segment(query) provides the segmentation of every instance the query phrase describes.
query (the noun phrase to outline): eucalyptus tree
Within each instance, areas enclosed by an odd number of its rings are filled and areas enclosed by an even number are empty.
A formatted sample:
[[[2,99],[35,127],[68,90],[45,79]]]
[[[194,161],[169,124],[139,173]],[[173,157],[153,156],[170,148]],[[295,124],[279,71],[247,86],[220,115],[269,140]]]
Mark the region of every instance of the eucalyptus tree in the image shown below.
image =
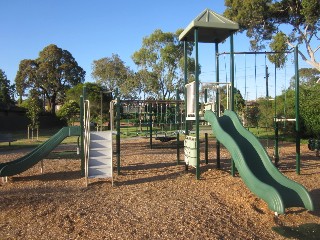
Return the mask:
[[[39,56],[36,60],[26,59],[21,61],[19,67],[15,80],[18,93],[21,99],[25,91],[31,89],[37,90],[39,94],[44,95],[48,102],[48,106],[51,113],[55,115],[55,107],[60,100],[61,103],[64,99],[66,90],[80,83],[84,82],[85,72],[78,64],[70,52],[62,49],[53,44],[46,46],[39,54]]]
[[[117,88],[119,88],[124,85],[127,81],[131,79],[132,74],[133,74],[129,67],[125,65],[125,62],[121,60],[120,56],[117,54],[112,54],[112,57],[105,57],[98,60],[94,60],[92,65],[92,69],[93,69],[91,74],[98,84],[102,85],[106,90],[113,91]]]
[[[159,99],[168,99],[175,90],[183,85],[182,79],[180,74],[182,71],[180,62],[184,55],[184,48],[183,43],[178,40],[178,35],[182,32],[181,28],[174,33],[167,32],[157,29],[149,36],[143,38],[142,47],[132,55],[132,59],[139,69],[146,73],[146,72],[154,77],[141,78],[146,91],[151,95],[155,95]],[[187,53],[189,57],[192,52],[193,46],[191,43],[187,43]]]
[[[239,23],[240,27],[240,31],[246,31],[246,35],[251,39],[250,43],[253,50],[260,50],[265,48],[267,43],[272,51],[283,52],[298,44],[301,46],[299,53],[303,60],[320,72],[320,66],[319,59],[316,59],[316,52],[320,49],[319,41],[319,37],[318,33],[320,29],[320,0],[281,0],[277,1],[269,0],[225,0],[226,9],[224,13],[225,16]],[[281,67],[287,59],[285,54],[269,55],[269,60]]]

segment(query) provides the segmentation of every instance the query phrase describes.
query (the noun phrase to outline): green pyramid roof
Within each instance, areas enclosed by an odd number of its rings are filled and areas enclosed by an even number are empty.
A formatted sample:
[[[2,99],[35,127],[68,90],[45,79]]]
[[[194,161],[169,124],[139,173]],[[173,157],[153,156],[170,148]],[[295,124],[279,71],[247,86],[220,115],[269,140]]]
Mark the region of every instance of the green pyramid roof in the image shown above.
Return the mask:
[[[179,39],[181,41],[194,41],[194,28],[198,28],[199,32],[198,37],[198,42],[213,43],[218,43],[222,42],[227,38],[233,33],[237,31],[239,27],[238,23],[236,23],[228,19],[223,16],[216,13],[209,9],[206,9],[187,26],[184,31],[180,34]]]

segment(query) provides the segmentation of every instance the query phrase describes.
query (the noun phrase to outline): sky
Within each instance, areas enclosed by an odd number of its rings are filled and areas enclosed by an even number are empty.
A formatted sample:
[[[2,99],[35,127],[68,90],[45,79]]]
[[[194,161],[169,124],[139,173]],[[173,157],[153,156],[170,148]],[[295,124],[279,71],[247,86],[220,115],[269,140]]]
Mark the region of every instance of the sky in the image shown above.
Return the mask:
[[[0,17],[0,67],[5,73],[8,79],[13,83],[21,60],[26,59],[36,59],[40,51],[50,44],[55,44],[59,47],[70,52],[78,63],[86,72],[86,81],[95,81],[91,76],[93,61],[106,57],[111,57],[114,52],[133,70],[137,69],[131,58],[132,54],[141,48],[143,38],[153,33],[157,28],[165,32],[174,32],[180,28],[184,28],[203,11],[208,8],[219,14],[225,11],[224,0],[163,0],[159,1],[137,0],[24,0],[1,0],[0,5],[1,12]],[[251,56],[237,55],[236,60],[236,85],[247,99],[252,99],[266,95],[264,80],[265,67],[264,56],[259,56],[256,60]],[[214,44],[199,44],[199,62],[201,66],[200,81],[205,82],[215,81]],[[249,39],[243,34],[236,34],[234,38],[235,46],[235,51],[249,51]],[[220,58],[220,74],[224,80],[229,81],[229,56],[223,54]],[[277,84],[277,92],[287,85],[285,79],[289,80],[292,76],[293,64],[289,64],[287,70],[276,75],[282,79]],[[219,52],[230,51],[230,46],[227,41],[219,47]],[[270,83],[268,92],[274,92],[274,84]],[[271,77],[270,81],[272,83],[273,67],[269,65]]]

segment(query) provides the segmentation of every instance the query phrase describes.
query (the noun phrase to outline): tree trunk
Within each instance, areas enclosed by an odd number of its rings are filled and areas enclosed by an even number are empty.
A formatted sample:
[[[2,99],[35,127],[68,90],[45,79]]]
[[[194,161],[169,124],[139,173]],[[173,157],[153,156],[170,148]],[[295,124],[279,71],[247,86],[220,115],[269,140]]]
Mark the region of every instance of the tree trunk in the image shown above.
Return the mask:
[[[52,115],[55,115],[56,101],[56,94],[54,94],[49,98],[48,96],[49,102],[49,110]]]

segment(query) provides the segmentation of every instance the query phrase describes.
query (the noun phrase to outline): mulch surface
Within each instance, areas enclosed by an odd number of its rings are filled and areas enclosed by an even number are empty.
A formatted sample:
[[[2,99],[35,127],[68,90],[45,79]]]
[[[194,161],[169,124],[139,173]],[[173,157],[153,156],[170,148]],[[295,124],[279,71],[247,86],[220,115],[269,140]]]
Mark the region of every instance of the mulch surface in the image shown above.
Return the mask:
[[[304,185],[309,191],[315,206],[315,212],[310,212],[301,208],[288,208],[285,215],[276,216],[270,211],[265,203],[250,192],[239,176],[231,177],[230,172],[230,156],[224,147],[221,152],[221,169],[217,171],[215,160],[215,144],[210,141],[209,164],[201,163],[201,180],[195,180],[195,169],[191,168],[186,172],[184,165],[177,165],[175,142],[157,143],[152,150],[148,147],[148,139],[136,138],[121,141],[121,175],[117,174],[116,167],[114,173],[114,186],[112,187],[110,179],[90,179],[88,187],[85,186],[85,179],[81,177],[79,159],[44,159],[44,173],[40,174],[40,163],[22,174],[9,178],[7,183],[0,183],[0,239],[285,239],[289,237],[296,239],[320,239],[320,159],[305,146],[301,146],[301,175],[295,174],[295,144],[282,142],[280,150],[280,171],[288,177]],[[25,152],[0,152],[0,162],[10,161],[26,153]],[[272,157],[272,148],[267,150]],[[183,160],[183,149],[181,149],[181,157]],[[203,148],[201,158],[204,158]]]

